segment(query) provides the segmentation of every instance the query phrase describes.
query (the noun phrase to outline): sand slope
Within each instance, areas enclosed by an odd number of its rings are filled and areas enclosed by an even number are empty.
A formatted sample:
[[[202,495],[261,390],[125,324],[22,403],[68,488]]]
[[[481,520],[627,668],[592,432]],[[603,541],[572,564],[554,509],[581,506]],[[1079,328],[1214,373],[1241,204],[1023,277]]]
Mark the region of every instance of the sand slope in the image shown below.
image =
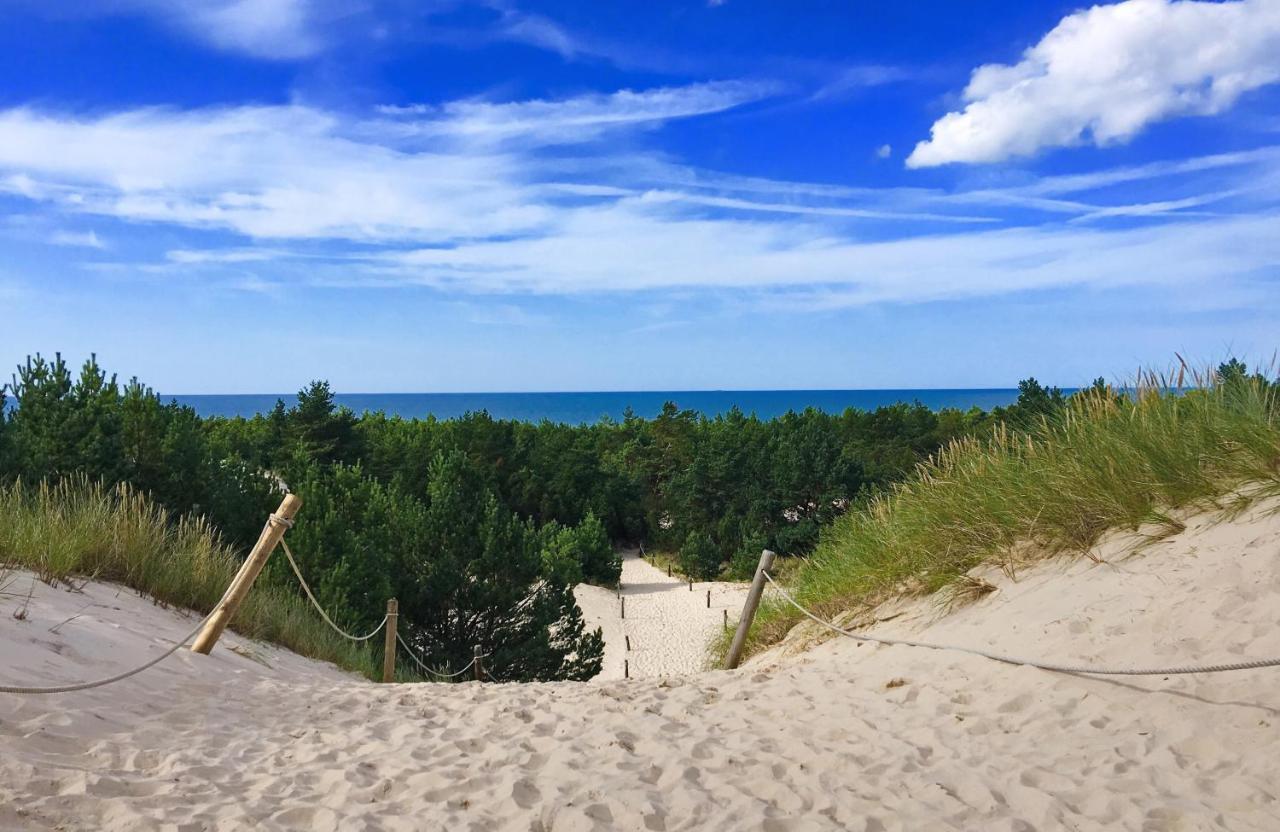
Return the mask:
[[[46,698],[0,697],[0,829],[324,829],[697,830],[715,829],[1272,830],[1280,828],[1280,670],[1262,670],[1215,676],[1105,681],[1006,666],[964,655],[838,641],[796,657],[765,656],[739,672],[581,684],[376,686],[299,659],[271,654],[272,669],[222,650],[209,659],[186,655],[149,675],[103,690]],[[1122,664],[1280,655],[1280,518],[1256,511],[1219,526],[1197,519],[1180,535],[1124,559],[1131,538],[1114,537],[1096,552],[1106,562],[1060,561],[1031,568],[973,607],[935,621],[931,602],[916,602],[879,629],[1030,654]],[[50,635],[48,617],[14,623],[9,598],[0,603],[0,677],[58,679],[80,674],[81,662],[108,660],[73,645],[108,645],[69,625]],[[148,633],[186,631],[186,621],[147,606]],[[104,610],[95,627],[109,627],[113,610]]]

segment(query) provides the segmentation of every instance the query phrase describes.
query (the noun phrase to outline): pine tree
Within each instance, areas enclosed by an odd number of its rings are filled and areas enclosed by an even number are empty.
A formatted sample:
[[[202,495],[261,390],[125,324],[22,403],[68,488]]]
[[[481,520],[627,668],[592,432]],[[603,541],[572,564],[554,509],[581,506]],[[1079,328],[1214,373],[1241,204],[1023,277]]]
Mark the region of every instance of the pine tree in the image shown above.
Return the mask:
[[[7,386],[0,383],[0,483],[6,482],[13,478],[16,474],[10,448],[8,422],[10,417],[7,396]]]
[[[73,408],[70,399],[72,380],[66,364],[59,353],[51,363],[38,354],[18,367],[11,386],[18,407],[10,419],[10,436],[19,474],[32,480],[58,473],[75,471],[78,462],[72,428]]]
[[[485,663],[498,678],[528,680],[589,677],[599,670],[604,648],[599,634],[586,634],[569,585],[545,578],[536,533],[504,507],[487,487],[474,463],[457,450],[440,454],[432,464],[421,547],[407,554],[401,615],[414,645],[435,661],[459,668],[469,662],[475,645],[491,656]]]
[[[358,418],[348,409],[336,407],[333,393],[327,381],[314,381],[297,394],[297,405],[290,414],[293,437],[301,451],[308,459],[319,462],[355,462],[358,458],[355,427]]]
[[[610,541],[604,525],[590,510],[574,531],[574,535],[582,579],[588,583],[608,587],[616,587],[621,577],[622,560]]]
[[[679,560],[682,571],[698,580],[711,580],[718,576],[721,564],[721,553],[708,534],[691,530],[679,552]]]

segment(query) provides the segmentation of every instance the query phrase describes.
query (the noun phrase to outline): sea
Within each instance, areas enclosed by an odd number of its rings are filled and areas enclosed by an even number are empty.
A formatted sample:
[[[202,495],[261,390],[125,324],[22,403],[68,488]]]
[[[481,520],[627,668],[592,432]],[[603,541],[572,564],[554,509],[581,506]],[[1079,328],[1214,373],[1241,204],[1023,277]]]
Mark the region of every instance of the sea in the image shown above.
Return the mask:
[[[846,390],[763,390],[592,392],[436,393],[336,393],[335,401],[357,413],[380,412],[405,418],[451,418],[483,410],[496,419],[536,422],[547,421],[569,424],[595,423],[605,417],[620,421],[628,410],[649,419],[659,414],[667,401],[712,417],[736,407],[745,413],[767,419],[811,407],[838,414],[849,408],[868,410],[898,403],[919,403],[933,410],[979,408],[985,410],[1013,403],[1017,398],[1017,389],[854,389]],[[245,417],[268,412],[279,398],[289,405],[296,401],[295,394],[203,394],[161,396],[192,407],[202,416]]]

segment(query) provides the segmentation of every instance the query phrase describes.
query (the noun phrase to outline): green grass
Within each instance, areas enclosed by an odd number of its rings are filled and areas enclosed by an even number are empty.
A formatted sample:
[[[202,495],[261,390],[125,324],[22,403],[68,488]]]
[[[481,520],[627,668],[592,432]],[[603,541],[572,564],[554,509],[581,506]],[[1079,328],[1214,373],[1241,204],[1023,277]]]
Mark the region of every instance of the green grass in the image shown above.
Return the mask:
[[[1196,507],[1230,513],[1244,510],[1255,501],[1280,494],[1280,432],[1276,386],[1257,379],[1218,385],[1209,377],[1197,379],[1191,391],[1179,391],[1180,381],[1147,375],[1134,395],[1119,402],[1113,395],[1084,394],[1074,397],[1065,416],[1026,435],[999,428],[989,440],[963,440],[945,449],[902,484],[843,517],[825,531],[813,555],[788,580],[798,601],[824,618],[903,594],[925,594],[948,588],[952,599],[981,594],[963,581],[966,572],[986,562],[1012,569],[1024,558],[1088,552],[1106,530],[1117,528],[1138,529],[1156,538],[1181,530],[1175,511]],[[778,642],[801,617],[783,601],[765,602],[752,629],[751,650]]]
[[[219,600],[241,563],[203,518],[173,517],[141,494],[125,485],[109,488],[80,478],[58,484],[0,486],[0,565],[30,570],[48,583],[68,583],[86,578],[120,583],[165,604],[208,613]],[[273,642],[305,656],[330,662],[373,679],[380,678],[380,658],[370,648],[351,644],[335,635],[292,587],[273,585],[264,573],[229,624],[234,631],[246,637]]]

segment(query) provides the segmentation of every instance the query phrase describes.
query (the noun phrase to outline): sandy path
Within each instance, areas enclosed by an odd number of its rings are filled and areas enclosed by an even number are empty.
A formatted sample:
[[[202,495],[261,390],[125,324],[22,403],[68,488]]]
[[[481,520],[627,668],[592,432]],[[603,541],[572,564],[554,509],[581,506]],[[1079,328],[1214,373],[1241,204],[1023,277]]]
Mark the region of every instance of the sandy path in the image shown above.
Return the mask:
[[[269,667],[220,649],[211,658],[180,654],[146,675],[103,690],[42,699],[0,695],[0,829],[9,830],[488,830],[1099,830],[1271,832],[1280,827],[1280,684],[1277,670],[1109,681],[1006,666],[971,656],[839,640],[794,658],[763,657],[743,670],[646,680],[520,685],[372,685],[277,651],[261,650]],[[1189,521],[1187,531],[1127,558],[1122,537],[1099,547],[1100,564],[1081,559],[1032,566],[1014,583],[997,575],[998,593],[938,621],[931,602],[917,602],[878,630],[1070,660],[1128,664],[1280,655],[1280,515],[1252,512],[1227,524]],[[158,638],[190,628],[187,620],[136,599],[49,632],[84,601],[65,592],[39,592],[24,623],[11,618],[12,598],[0,600],[0,677],[49,680],[85,676],[112,664],[113,656],[159,649]]]
[[[735,625],[746,594],[746,585],[726,582],[695,582],[691,591],[687,583],[656,568],[632,550],[624,553],[620,594],[599,587],[579,586],[575,593],[589,628],[601,627],[606,641],[605,662],[599,680],[623,679],[626,660],[631,678],[651,678],[699,672],[706,667],[708,643],[723,629],[726,610],[730,627]],[[625,620],[622,616],[622,599],[625,599]]]

